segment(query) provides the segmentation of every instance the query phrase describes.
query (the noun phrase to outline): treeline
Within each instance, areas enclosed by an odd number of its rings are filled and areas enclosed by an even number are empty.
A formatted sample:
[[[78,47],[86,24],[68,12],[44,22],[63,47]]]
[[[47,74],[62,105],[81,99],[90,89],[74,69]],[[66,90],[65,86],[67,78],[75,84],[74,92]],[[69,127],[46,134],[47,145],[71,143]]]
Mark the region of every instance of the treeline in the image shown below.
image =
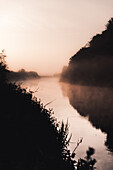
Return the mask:
[[[7,71],[7,79],[10,81],[17,81],[21,80],[34,79],[40,78],[40,77],[37,72],[31,71],[26,71],[23,69],[22,69],[17,72],[11,71]]]
[[[47,110],[40,101],[36,98],[32,96],[32,92],[27,92],[26,89],[22,89],[20,86],[13,83],[7,83],[7,67],[4,62],[0,62],[0,170],[31,170],[54,170],[74,170],[76,166],[77,170],[88,169],[93,169],[95,164],[96,160],[91,158],[94,153],[94,149],[90,147],[87,153],[87,157],[84,159],[80,159],[77,161],[74,160],[75,154],[73,151],[72,154],[68,148],[68,146],[71,138],[68,138],[68,124],[64,125],[64,123],[58,124],[56,120],[53,116],[52,110]]]
[[[70,60],[69,64],[67,68],[66,67],[64,68],[62,73],[61,80],[70,82],[71,83],[90,85],[109,86],[113,86],[113,81],[112,77],[113,73],[113,18],[111,18],[111,19],[106,26],[106,30],[104,31],[100,34],[98,34],[92,38],[92,40],[84,47],[79,50],[75,55],[70,58]]]

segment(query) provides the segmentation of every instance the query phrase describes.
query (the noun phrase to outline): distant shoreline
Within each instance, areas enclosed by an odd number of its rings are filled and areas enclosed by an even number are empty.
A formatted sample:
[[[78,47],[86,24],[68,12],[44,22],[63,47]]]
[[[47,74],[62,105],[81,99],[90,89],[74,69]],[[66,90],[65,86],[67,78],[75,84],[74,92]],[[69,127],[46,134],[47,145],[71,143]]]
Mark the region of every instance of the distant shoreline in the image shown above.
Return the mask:
[[[26,71],[23,69],[19,70],[18,72],[10,71],[7,72],[7,77],[8,81],[15,81],[24,80],[35,79],[39,79],[40,77],[37,72],[31,71]]]

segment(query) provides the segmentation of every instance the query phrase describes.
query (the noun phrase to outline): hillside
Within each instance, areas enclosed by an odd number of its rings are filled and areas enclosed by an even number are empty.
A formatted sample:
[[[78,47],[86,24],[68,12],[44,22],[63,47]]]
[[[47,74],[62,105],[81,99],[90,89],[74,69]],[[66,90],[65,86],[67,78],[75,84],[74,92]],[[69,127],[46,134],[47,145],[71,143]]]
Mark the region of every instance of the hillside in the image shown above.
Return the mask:
[[[113,81],[112,77],[113,73],[113,18],[111,18],[106,26],[106,29],[100,34],[98,34],[92,38],[92,40],[84,47],[79,50],[75,55],[70,58],[69,64],[67,68],[65,67],[62,72],[61,80],[64,81],[77,84],[89,85],[106,86],[113,86]]]

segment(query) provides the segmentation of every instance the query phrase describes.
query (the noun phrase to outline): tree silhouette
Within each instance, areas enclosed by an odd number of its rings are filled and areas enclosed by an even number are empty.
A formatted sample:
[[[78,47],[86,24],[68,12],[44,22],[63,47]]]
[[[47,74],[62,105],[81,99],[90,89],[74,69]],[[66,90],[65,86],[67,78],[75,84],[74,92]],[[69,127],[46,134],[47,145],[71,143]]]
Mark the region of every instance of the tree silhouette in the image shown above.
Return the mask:
[[[64,70],[62,72],[61,80],[65,81],[69,81],[70,83],[74,83],[78,84],[87,85],[107,86],[113,86],[113,81],[112,77],[113,73],[113,30],[113,18],[111,18],[106,26],[106,30],[105,30],[100,34],[95,35],[89,43],[88,44],[90,45],[81,48],[75,55],[70,58],[70,61],[68,67]]]

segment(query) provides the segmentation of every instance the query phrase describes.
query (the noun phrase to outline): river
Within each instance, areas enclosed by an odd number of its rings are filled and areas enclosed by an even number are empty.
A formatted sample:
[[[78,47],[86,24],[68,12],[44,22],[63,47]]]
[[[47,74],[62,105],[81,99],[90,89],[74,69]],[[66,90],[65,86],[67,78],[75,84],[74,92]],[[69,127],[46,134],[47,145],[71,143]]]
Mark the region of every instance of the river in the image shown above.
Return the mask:
[[[106,95],[102,95],[104,92],[108,93],[103,87],[103,89],[94,87],[90,87],[90,91],[88,87],[83,87],[79,86],[71,87],[71,85],[63,83],[60,83],[58,78],[53,78],[49,77],[47,78],[43,78],[35,80],[24,81],[22,84],[22,87],[26,87],[31,90],[34,91],[33,95],[34,95],[38,98],[36,99],[41,99],[41,102],[45,105],[47,104],[46,108],[53,108],[54,112],[54,117],[58,119],[56,120],[61,122],[62,120],[66,123],[68,119],[69,127],[69,134],[72,134],[72,136],[70,144],[70,150],[73,151],[76,145],[78,140],[83,139],[82,143],[79,146],[76,151],[76,160],[81,157],[83,158],[87,155],[85,153],[89,146],[94,148],[95,149],[95,153],[93,157],[97,160],[96,166],[98,170],[113,170],[113,163],[112,142],[110,137],[110,133],[112,129],[109,130],[109,121],[107,126],[105,123],[103,123],[107,118],[102,114],[102,116],[99,116],[100,111],[102,113],[107,109],[106,105],[110,104],[108,99],[107,102],[103,103],[103,99],[106,99]],[[96,116],[95,117],[94,112],[96,112]],[[113,98],[110,98],[110,103],[112,99]],[[105,117],[104,121],[103,116]],[[103,108],[102,112],[101,108]]]

